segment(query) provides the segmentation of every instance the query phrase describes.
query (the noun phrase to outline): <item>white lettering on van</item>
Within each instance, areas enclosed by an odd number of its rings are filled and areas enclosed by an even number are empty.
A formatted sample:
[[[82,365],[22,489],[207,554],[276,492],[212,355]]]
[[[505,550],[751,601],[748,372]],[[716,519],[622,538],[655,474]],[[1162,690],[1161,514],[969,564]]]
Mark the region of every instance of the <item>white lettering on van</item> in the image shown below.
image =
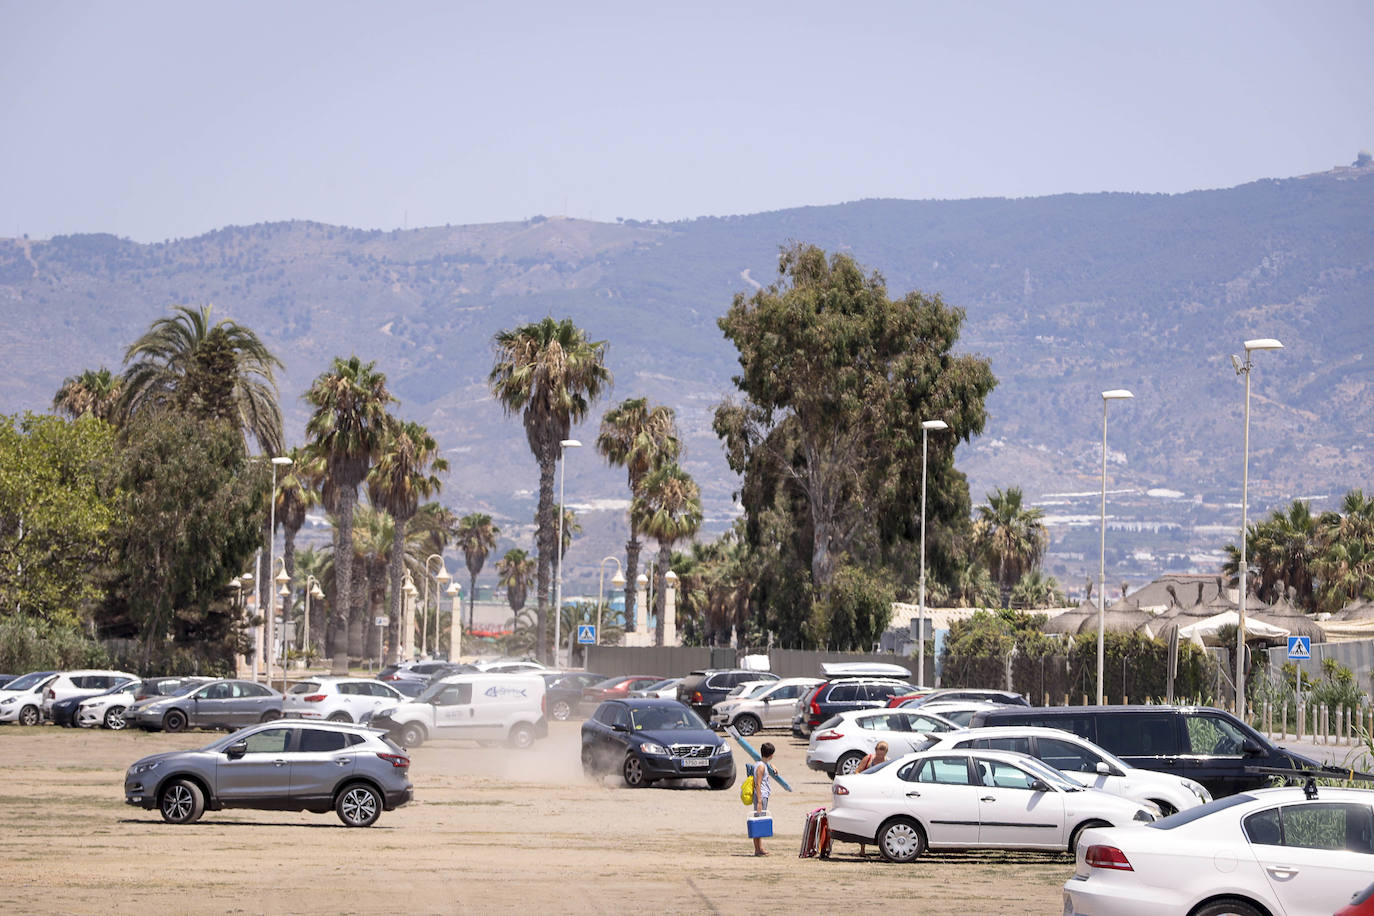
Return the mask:
[[[503,686],[492,686],[483,691],[483,695],[495,698],[513,696],[527,697],[527,688],[518,688]]]

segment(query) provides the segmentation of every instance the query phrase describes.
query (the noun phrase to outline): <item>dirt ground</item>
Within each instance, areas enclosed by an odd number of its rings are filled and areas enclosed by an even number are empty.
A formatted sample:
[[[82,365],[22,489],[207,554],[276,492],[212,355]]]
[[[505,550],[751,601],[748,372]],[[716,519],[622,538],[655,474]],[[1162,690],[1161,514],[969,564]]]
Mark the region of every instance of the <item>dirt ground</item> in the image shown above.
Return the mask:
[[[216,736],[202,733],[176,735],[0,726],[3,881],[0,885],[0,912],[19,914],[324,914],[378,912],[424,914],[526,910],[531,913],[795,913],[899,908],[924,914],[1061,914],[1061,887],[1074,868],[1068,855],[935,852],[908,866],[857,858],[858,846],[837,843],[832,861],[796,858],[804,814],[829,802],[829,780],[804,765],[805,744],[784,734],[758,735],[779,747],[774,763],[796,791],[774,790],[772,856],[754,858],[737,787],[714,793],[701,781],[631,791],[611,776],[598,783],[583,776],[579,762],[579,723],[553,723],[551,735],[526,752],[439,741],[413,750],[411,774],[416,801],[383,817],[370,829],[345,829],[334,815],[221,810],[186,828],[165,825],[157,814],[123,804],[124,768],[143,754],[202,745]]]

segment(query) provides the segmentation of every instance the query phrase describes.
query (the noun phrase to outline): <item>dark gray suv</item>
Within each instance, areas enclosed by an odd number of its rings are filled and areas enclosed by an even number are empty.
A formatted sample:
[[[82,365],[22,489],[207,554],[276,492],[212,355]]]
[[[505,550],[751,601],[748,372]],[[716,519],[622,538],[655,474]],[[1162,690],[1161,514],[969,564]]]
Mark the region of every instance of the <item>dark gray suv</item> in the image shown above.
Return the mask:
[[[157,808],[169,824],[195,823],[206,809],[245,808],[323,813],[333,809],[347,827],[365,827],[375,823],[381,812],[408,803],[413,795],[408,775],[409,757],[380,730],[340,723],[281,720],[248,727],[197,750],[162,753],[138,759],[125,773],[125,803],[147,809]]]

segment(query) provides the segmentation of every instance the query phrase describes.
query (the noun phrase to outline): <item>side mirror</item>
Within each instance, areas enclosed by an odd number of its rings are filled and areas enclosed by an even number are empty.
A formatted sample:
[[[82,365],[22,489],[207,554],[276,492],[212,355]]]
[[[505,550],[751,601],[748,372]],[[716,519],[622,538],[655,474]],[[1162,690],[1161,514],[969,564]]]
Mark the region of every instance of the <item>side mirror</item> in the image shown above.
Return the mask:
[[[1103,775],[1117,777],[1122,777],[1126,774],[1118,768],[1105,761],[1099,761],[1096,765],[1095,770],[1098,774]]]
[[[225,752],[227,757],[232,760],[238,760],[245,756],[247,749],[247,745],[246,741],[239,741],[226,748]]]
[[[1037,778],[1031,783],[1030,788],[1032,791],[1039,792],[1048,792],[1051,788],[1047,783],[1042,780]]]
[[[629,730],[628,725],[621,723],[615,723],[611,726],[613,731],[620,732],[628,732]]]
[[[1243,756],[1250,757],[1257,757],[1266,755],[1264,749],[1252,739],[1247,739],[1243,741],[1241,750]]]

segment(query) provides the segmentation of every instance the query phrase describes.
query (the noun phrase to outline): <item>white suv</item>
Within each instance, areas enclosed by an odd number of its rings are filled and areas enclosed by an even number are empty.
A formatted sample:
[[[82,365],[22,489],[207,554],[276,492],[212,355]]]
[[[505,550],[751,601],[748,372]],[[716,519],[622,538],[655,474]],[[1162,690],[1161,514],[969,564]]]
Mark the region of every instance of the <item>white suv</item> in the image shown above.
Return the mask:
[[[840,713],[823,723],[811,733],[806,759],[809,768],[822,771],[831,777],[852,774],[863,758],[872,753],[879,741],[886,741],[889,746],[887,757],[893,759],[926,748],[929,733],[954,731],[958,726],[936,714],[924,711],[889,709],[862,709]]]
[[[139,680],[136,675],[127,672],[98,669],[83,669],[61,673],[44,687],[41,711],[45,718],[50,717],[52,705],[58,701],[80,696],[93,696],[118,686]]]
[[[787,728],[796,712],[797,702],[811,688],[820,683],[822,679],[809,677],[790,677],[775,681],[764,682],[767,686],[760,690],[755,690],[747,696],[730,696],[714,705],[709,725],[714,728],[735,727],[742,736],[749,736],[764,728]]]
[[[374,679],[339,677],[319,677],[298,683],[291,687],[284,696],[283,716],[316,719],[341,722],[360,722],[381,708],[404,702],[408,699],[389,685]]]

